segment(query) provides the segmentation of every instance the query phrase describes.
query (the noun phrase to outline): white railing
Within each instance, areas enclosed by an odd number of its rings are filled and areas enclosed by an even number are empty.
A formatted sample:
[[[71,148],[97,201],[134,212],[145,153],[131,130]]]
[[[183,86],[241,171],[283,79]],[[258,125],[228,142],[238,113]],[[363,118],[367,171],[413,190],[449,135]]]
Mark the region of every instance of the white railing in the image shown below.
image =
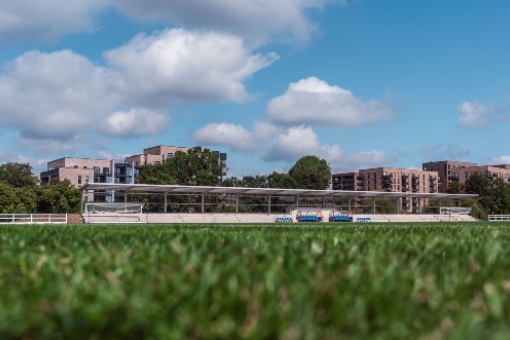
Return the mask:
[[[14,213],[12,214],[0,214],[0,224],[66,224],[68,220],[67,214],[18,214]]]
[[[491,214],[493,215],[488,215],[488,220],[491,221],[510,221],[510,215],[496,214]]]

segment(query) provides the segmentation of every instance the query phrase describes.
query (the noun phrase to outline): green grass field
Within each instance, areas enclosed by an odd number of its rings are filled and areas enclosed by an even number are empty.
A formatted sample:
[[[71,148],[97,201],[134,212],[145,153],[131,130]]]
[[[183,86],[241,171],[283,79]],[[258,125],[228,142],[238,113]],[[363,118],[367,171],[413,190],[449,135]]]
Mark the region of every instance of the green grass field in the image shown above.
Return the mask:
[[[510,223],[372,224],[269,225],[130,225],[0,226],[0,338],[276,338],[289,339],[314,338],[469,338],[506,338],[510,331]]]

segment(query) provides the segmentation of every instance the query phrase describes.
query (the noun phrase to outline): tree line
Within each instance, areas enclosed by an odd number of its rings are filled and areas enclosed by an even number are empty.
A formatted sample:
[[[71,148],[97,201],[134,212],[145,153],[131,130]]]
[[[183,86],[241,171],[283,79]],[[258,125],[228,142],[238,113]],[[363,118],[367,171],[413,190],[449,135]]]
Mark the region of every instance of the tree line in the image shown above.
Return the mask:
[[[38,185],[38,178],[32,174],[32,167],[27,163],[10,162],[0,166],[0,213],[79,213],[80,207],[81,194],[79,190],[73,187],[69,180],[60,180],[57,178],[52,179],[50,185],[46,185],[42,186]]]

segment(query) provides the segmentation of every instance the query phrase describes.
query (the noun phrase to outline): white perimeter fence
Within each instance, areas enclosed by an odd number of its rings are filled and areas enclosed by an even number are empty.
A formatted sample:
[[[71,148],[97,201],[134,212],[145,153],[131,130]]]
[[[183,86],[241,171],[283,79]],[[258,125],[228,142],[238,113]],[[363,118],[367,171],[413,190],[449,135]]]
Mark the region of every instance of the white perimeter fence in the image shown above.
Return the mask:
[[[66,224],[68,220],[67,214],[0,214],[0,224]]]
[[[510,215],[494,214],[490,215],[488,215],[488,220],[491,221],[510,221]]]

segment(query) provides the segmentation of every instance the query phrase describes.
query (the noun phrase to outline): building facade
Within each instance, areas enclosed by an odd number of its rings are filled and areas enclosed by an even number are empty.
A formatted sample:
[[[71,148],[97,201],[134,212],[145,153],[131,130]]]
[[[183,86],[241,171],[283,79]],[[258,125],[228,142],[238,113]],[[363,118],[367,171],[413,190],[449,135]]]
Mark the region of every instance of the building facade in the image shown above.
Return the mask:
[[[122,161],[102,159],[64,157],[47,163],[47,170],[40,173],[40,185],[48,185],[53,177],[61,180],[68,179],[73,186],[79,189],[84,185],[90,183],[105,183],[128,184],[136,183],[141,169],[146,165],[153,164],[161,164],[170,159],[179,151],[186,152],[190,148],[169,146],[157,146],[145,149],[143,154],[138,154],[127,157]],[[124,196],[113,192],[101,193],[96,193],[92,196],[87,197],[87,200],[107,202],[120,202],[124,201]],[[221,162],[226,162],[227,155],[218,151],[211,151],[215,154],[219,156]],[[227,173],[221,173],[222,178]]]
[[[143,154],[136,154],[125,158],[125,162],[132,162],[136,165],[140,165],[140,166],[152,164],[162,164],[167,160],[172,158],[178,151],[186,152],[190,149],[185,147],[165,146],[156,146],[150,148],[144,149]]]
[[[439,172],[439,192],[445,193],[452,182],[457,182],[464,185],[466,181],[473,173],[481,173],[490,181],[496,178],[502,178],[510,184],[510,164],[494,165],[486,165],[480,166],[475,163],[460,162],[454,161],[440,161],[436,162],[428,162],[422,164],[423,170],[434,170]]]
[[[438,193],[438,171],[427,171],[411,169],[387,168],[381,167],[379,168],[361,169],[357,172],[345,173],[341,173],[332,175],[332,190],[367,191],[402,192],[425,193]],[[426,200],[412,199],[401,198],[401,210],[415,213],[419,213],[422,207],[427,203]]]

